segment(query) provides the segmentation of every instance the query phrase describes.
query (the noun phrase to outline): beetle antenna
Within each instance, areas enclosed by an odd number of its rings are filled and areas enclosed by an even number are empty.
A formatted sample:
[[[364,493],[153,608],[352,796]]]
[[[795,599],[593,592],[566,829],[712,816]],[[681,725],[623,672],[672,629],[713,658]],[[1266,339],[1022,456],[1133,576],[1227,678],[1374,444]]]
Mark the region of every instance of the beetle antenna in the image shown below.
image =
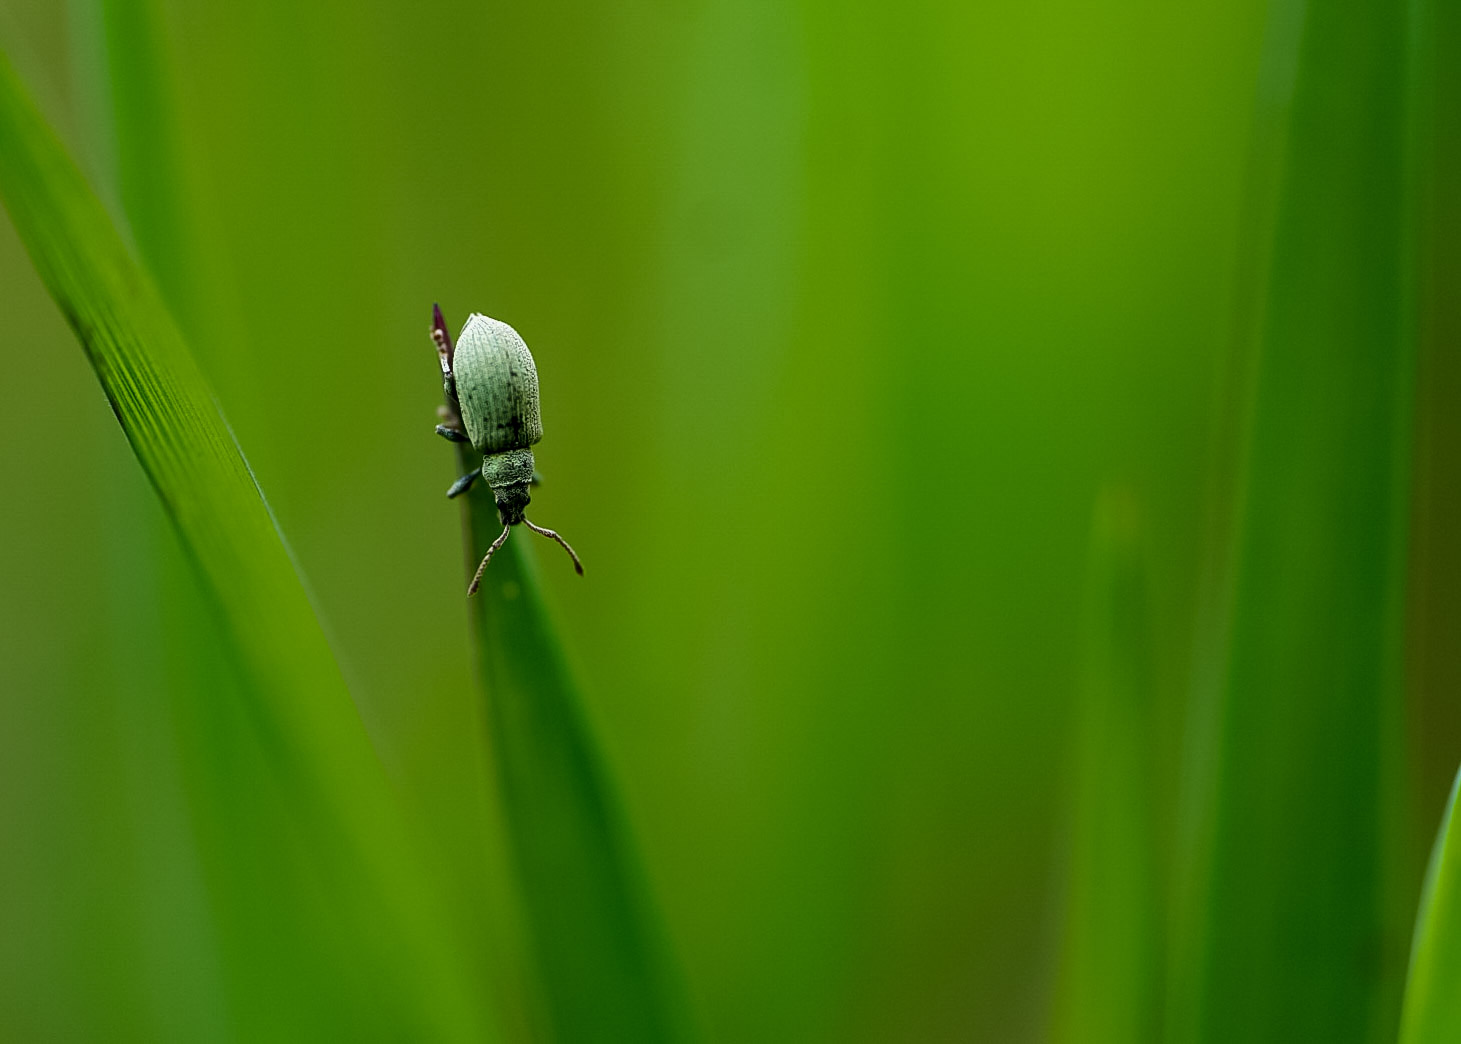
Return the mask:
[[[477,570],[472,580],[467,593],[469,597],[477,591],[482,577],[491,558],[506,542],[510,534],[510,526],[505,526],[501,535],[492,543]]]
[[[438,304],[433,304],[433,320],[430,332],[432,339],[436,344],[444,373],[450,372],[450,366],[453,360],[454,350],[449,331]]]
[[[555,541],[566,550],[572,559],[577,573],[581,576],[583,575],[583,568],[578,556],[571,546],[557,533],[551,530],[537,526],[524,518],[522,523],[535,532]]]
[[[461,409],[452,367],[454,359],[454,346],[438,304],[433,304],[433,317],[430,335],[438,353],[439,364],[442,375],[444,392],[448,414],[460,420]]]

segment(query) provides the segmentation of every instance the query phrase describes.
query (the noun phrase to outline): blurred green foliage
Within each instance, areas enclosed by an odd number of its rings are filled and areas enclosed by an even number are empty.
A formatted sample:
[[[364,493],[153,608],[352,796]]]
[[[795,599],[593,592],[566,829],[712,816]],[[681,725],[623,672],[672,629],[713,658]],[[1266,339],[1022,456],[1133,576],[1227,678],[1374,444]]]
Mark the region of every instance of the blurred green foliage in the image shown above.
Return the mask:
[[[1444,4],[1233,3],[1081,5],[651,3],[208,4],[17,0],[0,15],[4,45],[132,232],[286,533],[360,714],[413,821],[429,886],[453,916],[424,927],[481,993],[496,1036],[522,1041],[540,1029],[525,913],[513,888],[471,661],[452,455],[430,432],[439,395],[426,329],[431,301],[511,321],[535,351],[545,400],[536,503],[585,558],[580,581],[544,541],[542,579],[690,992],[694,1019],[710,1041],[829,1041],[1231,1039],[1240,1018],[1281,1040],[1392,1040],[1420,875],[1461,750],[1457,370],[1461,23]],[[275,897],[308,907],[332,882],[290,877],[289,800],[235,697],[212,615],[95,381],[7,223],[0,223],[0,442],[0,895],[0,1035],[16,1039],[226,1039],[268,1025],[314,1040],[340,1029],[353,997],[340,967],[298,956],[303,932]]]

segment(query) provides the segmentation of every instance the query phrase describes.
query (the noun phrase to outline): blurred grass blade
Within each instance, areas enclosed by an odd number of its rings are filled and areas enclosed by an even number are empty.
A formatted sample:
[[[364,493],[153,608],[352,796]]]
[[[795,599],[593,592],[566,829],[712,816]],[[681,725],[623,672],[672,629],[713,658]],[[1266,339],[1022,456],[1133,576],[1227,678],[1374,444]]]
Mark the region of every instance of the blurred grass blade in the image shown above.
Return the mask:
[[[532,562],[532,534],[520,526],[494,558],[469,606],[479,681],[486,701],[491,757],[498,773],[511,854],[554,1039],[565,1043],[687,1040],[689,1022],[675,971],[611,782],[585,718],[582,703],[542,597]],[[462,500],[465,573],[469,579],[501,528],[491,492],[481,480]],[[481,468],[481,458],[468,446],[456,445],[457,475]],[[555,563],[570,568],[559,550],[552,547]]]
[[[1405,996],[1400,1044],[1450,1044],[1461,1039],[1461,833],[1456,830],[1455,812],[1461,777],[1458,773],[1438,832],[1418,914]]]
[[[163,305],[62,146],[32,106],[7,60],[0,59],[0,192],[42,278],[82,343],[130,443],[228,617],[259,691],[269,693],[280,724],[293,722],[275,738],[287,743],[297,731],[322,727],[339,713],[340,678],[256,484]],[[65,389],[57,416],[86,402],[85,389]],[[337,696],[297,699],[303,691]]]
[[[445,950],[429,937],[442,920],[432,915],[432,896],[415,874],[409,836],[295,570],[255,481],[167,311],[84,178],[28,96],[6,56],[0,54],[0,194],[43,281],[81,342],[119,421],[202,580],[207,601],[222,623],[232,677],[219,688],[244,700],[244,717],[268,765],[265,794],[218,793],[211,798],[235,801],[230,818],[211,826],[212,843],[227,851],[229,830],[245,822],[265,847],[233,854],[266,875],[253,886],[284,906],[289,916],[254,934],[232,973],[271,992],[245,991],[234,1014],[243,1033],[309,1034],[301,1027],[448,1039],[480,1023]],[[276,932],[286,923],[296,936],[273,963],[310,977],[284,983],[273,977],[266,954],[286,944]],[[57,424],[90,401],[89,388],[67,388],[57,396]],[[233,747],[221,738],[213,754]]]
[[[173,80],[174,65],[158,0],[71,0],[73,74],[89,131],[88,140],[106,143],[98,157],[103,167],[97,174],[125,214],[132,242],[196,358],[210,347],[238,350],[232,336],[240,324],[231,315],[227,322],[217,322],[223,281],[212,277],[218,266],[202,229],[204,224],[178,123],[179,88]]]
[[[1054,1040],[1080,1044],[1134,1044],[1155,1039],[1159,1028],[1159,927],[1166,912],[1156,871],[1158,846],[1152,693],[1148,658],[1151,649],[1136,503],[1126,490],[1107,489],[1097,503],[1089,571],[1070,843],[1065,940]]]
[[[1259,351],[1249,405],[1229,644],[1222,684],[1204,902],[1195,905],[1196,1009],[1180,1038],[1212,1042],[1392,1040],[1398,1011],[1405,868],[1395,806],[1401,788],[1399,656],[1412,363],[1405,222],[1406,7],[1379,0],[1349,3],[1276,4],[1273,24],[1301,27],[1275,41],[1297,49],[1292,100],[1263,98],[1265,104],[1291,104],[1270,265],[1258,307]]]
[[[1433,843],[1433,825],[1441,818],[1461,753],[1461,670],[1461,579],[1461,483],[1457,483],[1457,461],[1461,459],[1461,350],[1461,298],[1455,290],[1461,283],[1461,73],[1461,6],[1449,0],[1417,0],[1412,53],[1416,103],[1413,141],[1416,178],[1417,333],[1418,341],[1415,468],[1409,592],[1407,670],[1410,706],[1410,756],[1415,767],[1414,824],[1420,846]]]

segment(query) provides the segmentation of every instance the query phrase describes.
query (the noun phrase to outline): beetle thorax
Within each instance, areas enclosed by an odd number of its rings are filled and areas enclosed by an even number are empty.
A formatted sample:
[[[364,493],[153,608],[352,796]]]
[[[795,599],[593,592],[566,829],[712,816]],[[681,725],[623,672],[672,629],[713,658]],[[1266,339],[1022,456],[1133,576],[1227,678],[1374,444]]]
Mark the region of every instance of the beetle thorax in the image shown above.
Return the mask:
[[[484,456],[482,475],[493,492],[502,522],[505,526],[515,525],[523,521],[524,512],[530,501],[529,489],[535,466],[532,450],[527,447]]]

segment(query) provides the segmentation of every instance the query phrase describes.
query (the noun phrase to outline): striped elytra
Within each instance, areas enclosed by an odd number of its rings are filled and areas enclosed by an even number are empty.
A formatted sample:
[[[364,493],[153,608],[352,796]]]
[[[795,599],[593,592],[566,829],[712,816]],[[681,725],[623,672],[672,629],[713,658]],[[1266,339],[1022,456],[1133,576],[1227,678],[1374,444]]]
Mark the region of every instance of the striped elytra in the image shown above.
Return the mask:
[[[452,364],[463,421],[472,444],[483,456],[529,447],[542,439],[538,378],[533,358],[522,337],[510,325],[475,312],[469,317],[456,342]]]

